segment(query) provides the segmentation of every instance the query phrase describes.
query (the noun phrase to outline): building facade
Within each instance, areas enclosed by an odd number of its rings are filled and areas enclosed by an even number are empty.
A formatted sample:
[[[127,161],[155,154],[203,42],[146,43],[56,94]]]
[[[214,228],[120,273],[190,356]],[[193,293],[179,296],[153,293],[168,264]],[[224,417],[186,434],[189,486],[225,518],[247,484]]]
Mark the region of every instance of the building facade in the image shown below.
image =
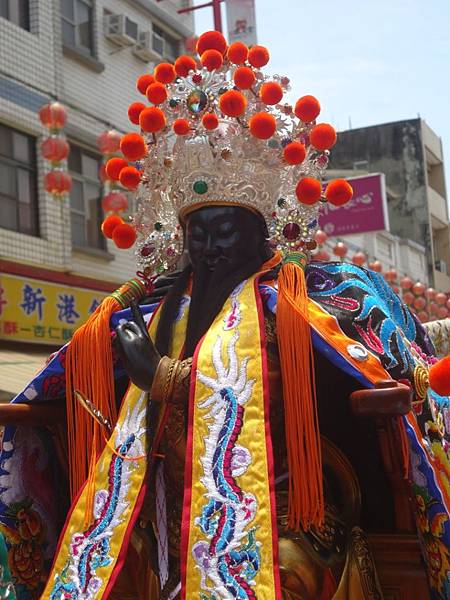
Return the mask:
[[[444,172],[442,144],[440,139],[422,119],[414,119],[339,132],[339,142],[333,150],[331,160],[331,168],[337,170],[345,169],[348,174],[361,172],[384,173],[386,179],[387,201],[390,227],[390,231],[362,236],[348,236],[349,243],[358,245],[382,261],[387,268],[396,266],[402,273],[415,277],[444,292],[450,291],[450,226]]]
[[[101,183],[98,176],[101,159],[96,140],[100,133],[112,128],[124,132],[134,129],[127,119],[127,107],[131,102],[142,99],[135,86],[137,77],[152,71],[155,62],[173,59],[184,50],[185,40],[192,36],[194,27],[192,13],[178,15],[177,10],[189,5],[189,0],[1,0],[0,5],[0,343],[17,341],[61,345],[105,294],[133,275],[135,269],[133,251],[118,250],[100,234],[101,215]],[[38,108],[52,100],[59,100],[68,110],[68,122],[64,130],[71,147],[68,163],[73,182],[70,198],[59,202],[46,193],[43,186],[44,165],[39,152],[39,145],[45,132],[38,118]],[[72,296],[72,307],[59,308]]]
[[[372,231],[366,231],[357,220],[356,227],[352,211],[345,217],[348,221],[347,229],[351,230],[356,229],[356,233],[346,234],[341,231],[331,232],[325,221],[322,228],[330,235],[323,248],[331,257],[337,241],[344,241],[348,249],[347,260],[351,260],[353,255],[357,252],[362,251],[366,254],[368,263],[376,260],[380,262],[383,272],[393,269],[397,271],[399,277],[407,275],[415,281],[420,281],[428,285],[429,280],[426,249],[424,245],[411,239],[406,239],[392,233],[389,223],[389,216],[387,208],[391,200],[395,199],[395,194],[386,184],[384,174],[369,173],[360,168],[352,169],[329,169],[326,175],[327,179],[342,178],[349,180],[356,190],[352,202],[357,203],[366,199],[370,195],[370,201],[377,204],[376,212],[374,216],[377,223],[366,223]],[[366,181],[381,178],[382,188],[386,197],[386,209],[382,210],[378,205],[381,199],[377,192],[377,186],[367,190],[363,198],[354,184],[362,178]],[[379,217],[382,211],[383,218]],[[366,221],[371,218],[366,216]]]

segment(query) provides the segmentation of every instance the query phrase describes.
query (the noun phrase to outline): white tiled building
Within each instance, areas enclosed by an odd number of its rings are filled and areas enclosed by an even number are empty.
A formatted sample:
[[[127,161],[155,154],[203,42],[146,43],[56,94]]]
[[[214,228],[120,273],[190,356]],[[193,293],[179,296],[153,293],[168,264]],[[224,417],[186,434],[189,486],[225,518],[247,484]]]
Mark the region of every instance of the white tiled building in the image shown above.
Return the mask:
[[[66,288],[78,287],[106,293],[135,274],[133,251],[117,250],[113,243],[104,239],[99,230],[102,216],[100,204],[101,192],[98,170],[102,158],[97,147],[97,135],[111,128],[124,132],[136,129],[126,118],[129,103],[143,99],[135,87],[137,76],[153,71],[153,63],[163,60],[171,60],[184,51],[186,39],[193,35],[193,13],[178,14],[178,10],[189,6],[191,0],[0,0],[0,288],[5,288],[0,296],[0,345],[24,339],[10,331],[22,327],[19,321],[5,325],[5,313],[7,300],[6,275],[55,283]],[[68,166],[74,181],[70,199],[60,202],[45,193],[43,186],[44,164],[39,155],[39,146],[45,131],[38,118],[39,107],[56,98],[67,107],[68,123],[64,130],[71,147]],[[25,319],[21,311],[18,307],[16,312]]]
[[[186,1],[119,0],[8,0],[1,3],[0,34],[0,128],[0,163],[2,187],[0,196],[0,258],[119,283],[134,273],[132,251],[117,251],[110,242],[104,247],[100,237],[90,245],[77,239],[79,247],[72,247],[70,205],[66,202],[62,207],[44,192],[42,185],[43,165],[39,162],[38,141],[44,130],[37,117],[38,108],[51,99],[59,99],[68,109],[68,125],[65,129],[72,148],[69,166],[75,175],[72,204],[83,203],[86,221],[98,221],[97,215],[89,214],[97,205],[89,195],[98,193],[97,161],[101,158],[97,150],[96,137],[111,126],[123,132],[131,129],[127,117],[127,106],[133,101],[140,99],[135,87],[136,78],[153,66],[136,55],[135,37],[149,45],[146,57],[157,61],[158,54],[152,51],[152,46],[162,52],[161,57],[172,60],[183,48],[184,40],[193,34],[193,20],[191,14],[177,15],[177,8],[187,5]],[[116,22],[124,30],[114,38],[125,45],[121,46],[106,37],[105,23],[108,16],[117,15]],[[30,175],[17,175],[17,169],[23,167]]]

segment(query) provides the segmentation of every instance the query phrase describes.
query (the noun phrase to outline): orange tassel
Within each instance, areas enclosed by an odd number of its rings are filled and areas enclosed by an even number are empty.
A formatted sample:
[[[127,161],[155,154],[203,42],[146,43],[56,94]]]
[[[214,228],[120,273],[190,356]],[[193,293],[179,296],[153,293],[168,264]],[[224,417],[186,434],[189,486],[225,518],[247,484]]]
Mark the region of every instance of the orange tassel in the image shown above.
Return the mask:
[[[70,494],[73,499],[88,477],[88,494],[86,512],[86,518],[92,514],[94,488],[95,464],[104,446],[101,426],[76,399],[75,390],[79,392],[92,403],[109,422],[114,427],[117,417],[115,398],[112,349],[110,329],[110,319],[113,313],[128,306],[131,299],[141,299],[145,293],[145,288],[141,280],[135,279],[128,282],[117,291],[104,299],[86,323],[75,332],[66,352],[66,398]]]
[[[306,530],[312,525],[319,527],[324,521],[324,508],[321,449],[314,375],[314,363],[308,311],[308,301],[304,271],[306,257],[301,253],[289,255],[279,273],[278,281],[277,325],[284,398],[286,439],[289,470],[289,490],[288,527],[297,530],[301,527]]]

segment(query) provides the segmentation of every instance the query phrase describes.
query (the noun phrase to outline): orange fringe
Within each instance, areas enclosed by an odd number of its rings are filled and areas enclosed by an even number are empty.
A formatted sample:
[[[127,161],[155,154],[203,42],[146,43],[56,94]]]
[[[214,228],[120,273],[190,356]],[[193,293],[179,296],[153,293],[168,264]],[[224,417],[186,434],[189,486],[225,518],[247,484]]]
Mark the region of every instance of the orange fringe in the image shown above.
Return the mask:
[[[94,404],[105,418],[114,426],[117,418],[117,410],[115,405],[112,348],[109,322],[111,315],[122,307],[115,298],[107,296],[86,323],[76,331],[67,349],[66,358],[66,396],[70,491],[72,500],[85,481],[104,445],[100,433],[101,427],[78,402],[74,394],[75,390],[79,391]]]
[[[123,285],[120,289],[104,299],[86,323],[76,330],[66,352],[66,399],[68,442],[68,454],[70,493],[73,500],[86,480],[87,497],[86,502],[86,526],[91,517],[95,490],[95,465],[105,445],[102,434],[102,427],[85,409],[76,399],[75,391],[79,391],[85,397],[91,401],[100,412],[110,423],[113,428],[117,419],[113,367],[113,358],[110,328],[110,319],[113,313],[128,306],[132,299],[139,300],[145,293],[145,287],[140,280],[134,279]]]
[[[281,365],[285,413],[285,421],[287,452],[289,469],[289,488],[288,527],[297,530],[301,527],[306,530],[312,525],[318,527],[324,523],[324,507],[321,451],[314,372],[314,363],[308,311],[308,302],[304,272],[297,262],[301,262],[303,257],[293,256],[294,261],[285,262],[278,277],[277,328]]]
[[[397,419],[398,430],[400,438],[401,451],[402,461],[403,465],[404,479],[408,479],[409,475],[409,466],[410,462],[409,449],[409,442],[407,433],[405,427],[404,421],[402,416],[399,416]]]

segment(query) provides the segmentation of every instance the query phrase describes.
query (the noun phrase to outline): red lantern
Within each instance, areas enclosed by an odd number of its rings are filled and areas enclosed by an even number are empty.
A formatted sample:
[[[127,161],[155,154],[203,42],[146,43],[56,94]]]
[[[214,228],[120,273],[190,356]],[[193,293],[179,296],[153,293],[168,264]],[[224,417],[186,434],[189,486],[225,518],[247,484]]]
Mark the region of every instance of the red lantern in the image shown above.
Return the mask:
[[[392,291],[393,290],[395,294],[399,294],[400,289],[399,288],[397,285],[393,285],[392,287]]]
[[[389,269],[385,274],[384,276],[386,280],[387,281],[391,283],[392,283],[397,280],[397,271],[394,269]]]
[[[118,131],[112,129],[107,131],[102,132],[97,139],[97,144],[99,149],[102,154],[107,155],[117,153],[120,147],[120,143],[122,136]]]
[[[68,142],[63,138],[54,136],[44,139],[40,147],[42,156],[47,160],[53,162],[59,162],[66,159],[69,153],[70,149]]]
[[[418,296],[420,296],[424,294],[425,290],[425,285],[420,282],[416,282],[413,286],[412,289],[413,293]]]
[[[405,290],[407,290],[411,288],[413,284],[413,282],[408,276],[401,278],[400,283],[400,287]]]
[[[352,259],[352,263],[358,266],[360,266],[364,265],[367,260],[367,257],[365,253],[361,251],[357,251],[353,256]]]
[[[421,296],[417,296],[413,301],[413,305],[417,310],[421,310],[425,308],[426,304],[426,302],[425,298]]]
[[[72,185],[72,178],[67,172],[63,171],[50,171],[45,175],[44,179],[44,183],[46,191],[51,194],[57,196],[61,196],[66,193],[70,192]]]
[[[418,319],[423,323],[429,321],[429,317],[427,313],[427,312],[423,311],[419,311],[417,314]]]
[[[431,314],[436,316],[438,312],[438,306],[435,301],[431,301],[429,307],[429,309]]]
[[[99,178],[103,184],[108,181],[109,181],[109,178],[106,172],[106,163],[102,163],[99,168]]]
[[[328,252],[324,250],[321,250],[314,254],[313,259],[319,261],[328,261],[330,260],[330,256]]]
[[[186,51],[191,54],[195,54],[196,52],[196,48],[198,37],[196,36],[191,36],[187,38],[186,38],[184,43]]]
[[[446,305],[449,310],[450,310],[450,298],[448,299],[447,300]]]
[[[437,304],[441,306],[446,304],[447,298],[446,294],[441,292],[440,291],[437,295],[436,293],[435,299],[437,303]]]
[[[118,213],[122,212],[128,208],[128,200],[125,194],[121,192],[117,191],[112,191],[103,197],[102,202],[102,207],[105,213]]]
[[[404,303],[411,306],[414,300],[414,296],[411,291],[407,291],[403,293],[403,299]]]
[[[65,124],[67,119],[67,112],[65,108],[61,103],[57,102],[51,102],[41,107],[39,111],[39,118],[42,124],[49,129],[58,129],[62,128]]]
[[[342,260],[346,255],[348,251],[348,249],[347,245],[343,242],[338,242],[333,249],[333,253],[337,256]]]
[[[368,264],[369,269],[373,270],[373,271],[381,273],[382,271],[382,265],[380,261],[376,260]]]
[[[447,318],[448,314],[448,310],[446,306],[439,306],[438,311],[438,315],[437,315],[440,319],[444,319]]]
[[[328,235],[322,230],[318,229],[315,235],[315,239],[318,244],[320,245],[324,244],[327,240],[328,239]]]
[[[434,288],[430,287],[426,289],[425,294],[426,298],[430,299],[428,300],[433,300],[435,296],[436,292]]]

